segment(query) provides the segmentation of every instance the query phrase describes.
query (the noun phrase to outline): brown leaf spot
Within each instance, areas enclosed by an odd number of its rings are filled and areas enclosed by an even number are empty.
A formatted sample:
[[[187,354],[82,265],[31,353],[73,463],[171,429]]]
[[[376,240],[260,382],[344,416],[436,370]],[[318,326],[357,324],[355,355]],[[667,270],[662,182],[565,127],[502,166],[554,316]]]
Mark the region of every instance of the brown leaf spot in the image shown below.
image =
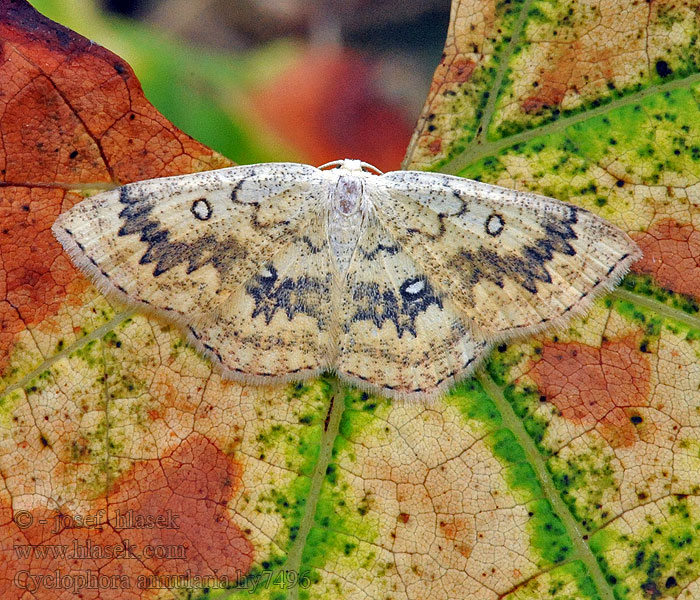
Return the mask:
[[[156,409],[151,409],[147,411],[147,415],[150,421],[155,421],[162,418],[162,412]]]
[[[537,86],[535,93],[523,99],[521,106],[523,111],[528,114],[536,113],[545,108],[557,107],[561,104],[569,87],[571,78],[576,66],[577,55],[580,51],[576,44],[562,48],[562,52],[557,58],[553,67],[541,74],[540,80],[536,82]]]
[[[26,328],[38,324],[48,316],[55,314],[68,294],[72,296],[79,294],[88,286],[88,282],[76,270],[64,255],[50,228],[61,207],[63,191],[37,188],[7,187],[2,190],[3,201],[0,205],[0,221],[3,233],[0,237],[0,358],[0,373],[6,365],[15,337]]]
[[[650,367],[648,357],[638,350],[638,341],[632,336],[614,341],[606,341],[598,348],[577,343],[564,343],[548,342],[544,344],[540,360],[534,364],[529,373],[542,393],[561,411],[562,417],[585,427],[594,426],[613,447],[630,446],[638,440],[637,432],[626,411],[626,407],[648,406],[650,390]]]
[[[563,101],[566,89],[560,86],[548,85],[543,85],[539,90],[537,94],[525,98],[522,103],[522,109],[526,114],[536,113],[545,108],[558,106]]]
[[[146,514],[161,514],[168,510],[180,515],[179,530],[160,531],[159,538],[171,544],[189,544],[191,549],[186,560],[168,566],[178,572],[177,567],[201,573],[235,573],[236,569],[246,573],[252,562],[253,546],[229,518],[226,509],[227,503],[237,491],[241,481],[242,467],[205,438],[195,434],[180,443],[171,454],[159,461],[138,461],[119,481],[110,495],[110,516],[130,510]],[[147,544],[153,536],[153,531],[139,530],[132,537],[137,544]]]
[[[700,233],[690,224],[682,225],[673,220],[669,219],[656,223],[644,233],[631,234],[644,253],[644,257],[633,266],[634,272],[649,274],[653,276],[660,285],[679,293],[690,295],[700,298]]]
[[[131,585],[126,589],[104,585],[96,589],[81,589],[81,598],[105,600],[135,600],[144,596],[137,586],[137,577],[143,576],[183,574],[188,570],[194,576],[235,578],[248,572],[253,561],[253,546],[229,517],[226,506],[239,487],[242,468],[203,437],[193,434],[162,459],[136,462],[116,483],[106,505],[103,498],[84,516],[95,518],[91,527],[71,528],[71,521],[78,515],[65,515],[59,520],[54,512],[43,508],[32,512],[34,523],[26,529],[19,529],[12,521],[13,514],[7,505],[0,506],[0,521],[4,530],[0,536],[0,554],[6,562],[4,573],[13,574],[28,569],[34,575],[50,575],[59,570],[63,576],[77,576],[91,570],[110,576],[126,575]],[[13,550],[15,544],[66,546],[68,552],[91,548],[95,552],[126,545],[141,558],[106,558],[95,555],[74,559],[50,556],[46,558],[19,558]],[[23,590],[14,585],[11,578],[0,579],[0,597],[9,600],[24,598]],[[52,600],[57,597],[53,589],[40,588],[31,597],[37,600]],[[159,526],[149,526],[139,519],[149,518]],[[147,546],[157,556],[145,556]]]
[[[471,535],[473,535],[473,531],[469,521],[458,516],[451,516],[440,521],[439,524],[440,529],[446,540],[452,541],[455,549],[466,558],[470,556],[473,546],[465,541],[471,539]]]
[[[476,62],[463,57],[458,57],[448,66],[448,70],[445,74],[445,83],[463,83],[469,80],[476,66]]]
[[[619,59],[621,48],[617,44],[620,40],[606,40],[607,43],[587,43],[581,40],[576,40],[569,43],[553,45],[547,58],[551,66],[540,73],[535,93],[522,100],[521,107],[526,114],[535,113],[546,107],[558,107],[567,95],[590,94],[590,87],[599,87],[602,82],[612,80],[626,64]],[[601,37],[605,35],[606,28],[597,28],[596,36]],[[612,47],[608,47],[612,43]]]
[[[436,155],[441,151],[442,144],[442,140],[440,139],[434,139],[428,146],[430,152]]]

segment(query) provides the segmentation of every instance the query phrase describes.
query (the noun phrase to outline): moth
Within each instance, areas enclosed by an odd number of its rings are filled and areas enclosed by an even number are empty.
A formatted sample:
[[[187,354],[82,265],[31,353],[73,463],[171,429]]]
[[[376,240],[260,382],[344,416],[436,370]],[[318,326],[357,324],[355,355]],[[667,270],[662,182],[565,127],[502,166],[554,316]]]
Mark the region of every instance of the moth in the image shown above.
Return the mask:
[[[87,198],[59,217],[52,230],[75,264],[89,275],[101,291],[180,325],[192,344],[215,363],[225,377],[255,384],[302,380],[332,369],[344,380],[375,393],[401,399],[428,399],[470,374],[495,343],[562,325],[587,309],[595,298],[614,287],[642,253],[627,234],[594,213],[554,199],[439,173],[404,171],[383,173],[365,162],[345,159],[316,167],[292,163],[257,164],[137,182]]]

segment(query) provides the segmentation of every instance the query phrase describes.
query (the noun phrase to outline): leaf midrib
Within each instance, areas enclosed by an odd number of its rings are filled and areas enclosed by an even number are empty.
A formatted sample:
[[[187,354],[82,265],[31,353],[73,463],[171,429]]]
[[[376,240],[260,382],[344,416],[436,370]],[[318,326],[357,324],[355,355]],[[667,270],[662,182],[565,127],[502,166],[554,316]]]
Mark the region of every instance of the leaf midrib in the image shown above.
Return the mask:
[[[556,487],[546,464],[546,459],[539,451],[534,441],[526,431],[524,423],[515,413],[512,406],[506,399],[501,388],[481,369],[477,376],[479,381],[494,402],[501,415],[503,427],[511,431],[519,442],[529,463],[534,470],[543,491],[543,497],[550,502],[555,513],[561,520],[573,545],[572,557],[567,562],[577,559],[584,563],[598,593],[602,600],[616,600],[613,591],[607,582],[604,574],[596,558],[584,537],[587,533],[576,520],[570,509],[563,500]]]
[[[675,79],[666,83],[651,85],[639,91],[611,101],[601,106],[585,110],[568,117],[562,117],[554,121],[493,141],[475,141],[467,146],[465,150],[440,167],[440,171],[449,174],[457,174],[471,164],[487,157],[495,155],[500,151],[519,143],[523,143],[542,136],[563,131],[570,126],[605,114],[619,108],[636,104],[648,97],[661,93],[678,89],[686,89],[700,82],[700,72],[684,78]],[[483,129],[484,137],[491,121],[479,124]]]

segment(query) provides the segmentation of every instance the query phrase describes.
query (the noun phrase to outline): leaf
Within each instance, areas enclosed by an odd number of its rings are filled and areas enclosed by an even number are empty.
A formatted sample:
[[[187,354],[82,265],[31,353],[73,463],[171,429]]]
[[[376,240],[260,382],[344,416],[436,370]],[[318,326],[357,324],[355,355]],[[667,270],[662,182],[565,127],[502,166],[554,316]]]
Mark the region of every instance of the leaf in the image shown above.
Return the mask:
[[[165,324],[106,301],[75,271],[50,234],[55,215],[92,191],[136,179],[223,166],[228,162],[175,129],[144,100],[130,68],[117,57],[35,13],[23,0],[0,5],[0,115],[2,187],[0,205],[0,348],[4,349],[0,401],[0,597],[56,598],[56,572],[68,598],[81,591],[84,598],[177,597],[187,571],[196,597],[563,599],[692,597],[698,594],[698,482],[700,447],[697,432],[700,321],[694,275],[697,266],[696,219],[697,67],[694,61],[695,6],[619,3],[608,12],[579,3],[455,3],[446,52],[406,161],[565,198],[596,211],[637,235],[647,254],[625,285],[564,331],[498,347],[485,369],[440,401],[427,405],[394,403],[341,387],[330,377],[302,385],[256,387],[225,382]],[[104,556],[117,548],[140,553],[140,560]],[[236,590],[213,589],[220,583],[238,581]],[[165,589],[143,591],[147,584],[165,584]]]
[[[696,425],[700,394],[699,242],[697,189],[700,169],[697,5],[619,3],[613,5],[535,1],[487,5],[484,11],[474,11],[473,3],[456,1],[446,49],[405,161],[408,167],[434,168],[514,188],[531,190],[575,203],[602,215],[632,233],[645,253],[623,285],[568,329],[497,348],[480,380],[533,466],[546,500],[561,520],[570,551],[554,563],[581,569],[564,577],[561,584],[579,586],[574,598],[690,598],[698,596],[698,507],[700,445]],[[496,590],[512,597],[570,597],[547,584],[543,573],[529,572],[520,580]],[[547,574],[562,572],[560,565]]]

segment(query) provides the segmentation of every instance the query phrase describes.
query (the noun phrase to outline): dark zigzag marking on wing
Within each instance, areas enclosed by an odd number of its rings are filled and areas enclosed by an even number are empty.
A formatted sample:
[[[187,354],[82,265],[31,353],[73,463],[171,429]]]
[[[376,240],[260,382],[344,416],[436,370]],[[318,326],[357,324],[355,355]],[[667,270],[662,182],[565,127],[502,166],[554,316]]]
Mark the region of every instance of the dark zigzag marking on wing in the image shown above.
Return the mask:
[[[542,223],[544,235],[523,246],[520,252],[503,255],[494,250],[483,247],[476,249],[460,249],[451,259],[448,264],[452,269],[465,274],[466,286],[471,288],[483,280],[489,281],[503,288],[505,278],[511,279],[533,295],[537,293],[537,281],[551,283],[551,276],[546,267],[556,252],[571,256],[575,255],[576,251],[568,241],[579,239],[572,226],[578,222],[577,208],[568,206],[568,216],[563,219],[556,219],[548,215]]]
[[[375,259],[380,252],[384,252],[389,255],[393,255],[399,252],[401,248],[398,244],[390,245],[385,245],[379,242],[374,249],[368,252],[363,247],[358,247],[358,249],[361,253],[363,258],[367,260],[371,260]]]
[[[234,268],[238,261],[246,257],[249,251],[231,237],[220,239],[210,234],[201,235],[192,242],[174,241],[170,240],[170,231],[155,219],[150,217],[156,202],[145,200],[141,197],[130,199],[128,185],[120,190],[120,201],[124,206],[119,216],[122,220],[122,225],[118,232],[118,236],[139,235],[141,241],[148,245],[146,252],[140,257],[139,264],[156,263],[152,275],[157,276],[180,264],[186,264],[188,274],[208,264],[213,265],[222,276]]]
[[[278,310],[283,311],[290,322],[298,314],[303,314],[316,319],[320,330],[325,331],[330,325],[323,309],[330,300],[332,275],[329,273],[323,276],[304,275],[296,278],[288,277],[280,278],[276,269],[272,264],[267,264],[266,269],[266,274],[254,277],[246,286],[246,292],[253,298],[255,305],[251,317],[253,319],[260,315],[264,317],[266,325],[269,325]]]
[[[354,305],[358,307],[345,325],[345,331],[349,331],[351,323],[361,321],[368,321],[374,324],[378,329],[382,328],[385,321],[391,321],[396,328],[398,337],[402,338],[405,332],[410,332],[415,338],[416,334],[415,322],[418,316],[428,310],[431,305],[436,305],[439,309],[443,309],[442,295],[438,294],[430,285],[427,279],[421,276],[407,279],[401,284],[398,297],[392,289],[375,282],[360,281],[353,285],[351,291]],[[409,292],[415,284],[423,284],[417,292]]]

